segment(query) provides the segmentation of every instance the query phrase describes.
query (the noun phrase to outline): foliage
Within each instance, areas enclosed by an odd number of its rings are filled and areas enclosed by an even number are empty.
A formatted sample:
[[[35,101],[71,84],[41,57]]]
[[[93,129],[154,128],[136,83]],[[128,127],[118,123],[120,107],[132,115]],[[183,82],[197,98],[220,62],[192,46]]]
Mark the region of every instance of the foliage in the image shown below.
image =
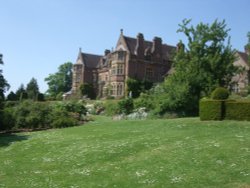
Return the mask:
[[[28,95],[27,94],[25,88],[23,84],[21,84],[19,88],[17,90],[15,94],[16,94],[18,100],[20,100],[27,99]],[[24,93],[26,94],[23,94]]]
[[[119,101],[115,100],[106,100],[104,103],[104,107],[105,111],[104,109],[104,114],[108,116],[112,116],[115,115],[119,113],[119,109],[118,104]]]
[[[249,128],[250,122],[225,121],[221,122],[215,121],[208,122],[201,121],[197,118],[182,118],[171,120],[160,119],[152,120],[114,121],[109,117],[97,116],[95,121],[79,127],[46,131],[12,134],[0,134],[0,161],[1,187],[57,187],[61,188],[68,187],[106,187],[133,188],[150,187],[159,188],[163,187],[172,188],[240,188],[247,188],[249,184],[250,159],[249,154],[250,133]],[[18,180],[14,181],[13,177]]]
[[[131,98],[125,98],[118,102],[118,109],[119,109],[118,113],[121,114],[129,114],[133,111],[134,107],[133,99]]]
[[[60,93],[64,93],[70,91],[72,86],[72,70],[73,64],[70,62],[66,62],[58,67],[58,72],[57,72],[53,74],[49,74],[49,76],[45,78],[46,83],[47,81],[48,87],[49,88],[47,91],[48,95],[49,95],[55,98]]]
[[[250,66],[250,32],[248,32],[247,35],[248,39],[248,43],[246,44],[245,48],[248,53],[248,62]]]
[[[141,89],[141,85],[140,81],[135,79],[129,78],[126,80],[127,89],[127,93],[129,96],[130,92],[132,93],[132,97],[135,98],[137,98],[140,94]]]
[[[18,99],[16,94],[12,91],[7,95],[7,100],[10,101],[17,101]]]
[[[7,81],[4,77],[2,73],[2,69],[0,69],[0,104],[4,99],[4,94],[6,91],[7,90],[8,90],[10,86],[7,82]],[[0,65],[3,64],[3,60],[2,59],[3,55],[1,53],[0,56]]]
[[[216,20],[210,25],[201,23],[196,26],[189,26],[191,20],[184,20],[179,29],[178,32],[182,32],[187,38],[188,42],[187,47],[181,42],[178,44],[178,48],[173,60],[173,66],[172,64],[173,73],[167,77],[163,84],[160,87],[162,91],[160,94],[156,94],[155,98],[159,99],[155,112],[158,113],[163,114],[168,111],[172,111],[180,113],[184,113],[187,115],[194,115],[198,114],[199,108],[199,101],[202,97],[207,96],[218,86],[229,86],[233,75],[238,71],[238,68],[233,65],[235,58],[235,51],[231,49],[230,42],[228,35],[229,29],[226,28],[225,21],[220,22]],[[227,44],[225,43],[228,38]]]
[[[212,93],[211,96],[212,99],[217,100],[224,100],[228,99],[229,95],[229,91],[225,88],[221,87],[216,88]]]
[[[203,100],[205,99],[201,100],[200,99],[199,114],[201,120],[222,120],[222,113],[223,107],[222,109],[223,101],[219,100]]]
[[[33,100],[37,100],[37,96],[39,93],[39,87],[36,79],[34,78],[32,78],[28,84],[27,83],[26,90],[27,94],[29,99]]]
[[[85,83],[80,86],[80,91],[82,96],[85,96],[91,99],[95,99],[96,95],[95,96],[95,91],[93,85],[94,84]]]
[[[83,102],[79,101],[70,101],[58,103],[42,102],[35,102],[31,100],[23,100],[25,101],[17,102],[13,103],[12,101],[8,101],[5,106],[6,106],[3,112],[3,124],[0,129],[5,130],[33,129],[48,128],[58,128],[72,126],[76,125],[80,122],[85,121],[86,109]]]
[[[249,100],[247,101],[232,101],[226,102],[225,106],[226,108],[225,119],[232,120],[245,120],[250,121],[250,102]]]
[[[143,92],[144,92],[152,88],[153,84],[153,83],[147,80],[145,80],[141,81],[136,79],[130,78],[129,77],[126,81],[127,89],[127,95],[129,95],[131,91],[132,97],[132,98],[136,98],[139,97],[140,93]]]
[[[45,101],[45,97],[43,93],[38,93],[37,97],[37,101]]]
[[[136,109],[142,107],[146,108],[146,111],[148,111],[154,108],[155,107],[154,104],[154,100],[153,102],[154,98],[153,99],[152,95],[144,93],[141,93],[139,98],[138,98],[134,100],[134,104]]]

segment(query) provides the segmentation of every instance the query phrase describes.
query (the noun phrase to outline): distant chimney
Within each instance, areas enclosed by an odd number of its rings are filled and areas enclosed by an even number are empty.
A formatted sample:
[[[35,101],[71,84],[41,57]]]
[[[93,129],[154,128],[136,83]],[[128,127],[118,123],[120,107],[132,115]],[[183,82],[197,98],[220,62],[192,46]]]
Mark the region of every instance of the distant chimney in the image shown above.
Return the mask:
[[[111,51],[107,49],[104,51],[105,56],[106,56],[111,53]]]
[[[153,55],[158,55],[156,54],[160,55],[161,58],[162,56],[162,39],[159,37],[154,37],[153,41],[152,52]]]
[[[137,40],[135,50],[135,54],[136,54],[138,58],[143,58],[144,56],[144,37],[142,33],[138,33],[137,38]]]

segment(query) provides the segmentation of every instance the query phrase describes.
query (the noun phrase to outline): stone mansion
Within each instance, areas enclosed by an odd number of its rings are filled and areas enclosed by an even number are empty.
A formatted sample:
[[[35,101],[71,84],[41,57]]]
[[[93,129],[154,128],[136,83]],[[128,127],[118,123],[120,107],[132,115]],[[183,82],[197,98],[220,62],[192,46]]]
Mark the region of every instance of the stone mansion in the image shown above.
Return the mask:
[[[69,94],[73,95],[79,92],[79,87],[84,83],[92,84],[94,88],[96,96],[101,98],[109,96],[113,96],[115,98],[120,98],[126,95],[126,80],[129,78],[137,79],[142,81],[145,80],[155,83],[162,82],[165,76],[170,72],[171,64],[171,56],[177,48],[177,47],[169,45],[163,43],[161,38],[156,37],[151,41],[145,40],[143,34],[139,33],[135,39],[124,35],[122,29],[114,51],[106,50],[103,55],[98,55],[85,53],[80,50],[76,62],[73,66],[73,76],[72,89]],[[236,52],[237,59],[234,63],[235,66],[244,66],[245,72],[234,76],[233,81],[236,83],[232,89],[236,92],[240,92],[248,86],[249,80],[249,66],[247,58],[249,52]]]
[[[105,50],[104,55],[99,55],[84,53],[80,50],[76,62],[73,66],[73,75],[72,94],[77,93],[81,84],[86,83],[92,84],[95,90],[97,96],[101,98],[109,95],[119,99],[125,95],[126,87],[126,81],[128,78],[132,78],[140,80],[147,80],[154,83],[161,82],[163,81],[165,76],[171,68],[171,63],[170,58],[176,47],[161,43],[163,39],[156,37],[151,41],[144,40],[143,34],[139,33],[136,38],[124,36],[122,29],[116,46],[114,50]]]

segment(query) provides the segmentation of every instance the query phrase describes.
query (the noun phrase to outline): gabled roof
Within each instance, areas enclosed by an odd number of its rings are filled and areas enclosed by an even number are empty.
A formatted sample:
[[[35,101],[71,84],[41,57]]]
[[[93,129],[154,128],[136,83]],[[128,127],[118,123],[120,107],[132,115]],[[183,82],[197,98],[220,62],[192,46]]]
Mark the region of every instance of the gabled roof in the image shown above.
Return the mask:
[[[248,54],[243,52],[237,51],[237,52],[242,59],[244,60],[247,65],[249,65],[248,60]]]
[[[91,68],[97,68],[97,66],[99,62],[102,57],[103,56],[98,55],[85,53],[81,53],[81,57],[85,66]]]
[[[129,49],[130,53],[134,55],[135,54],[135,50],[137,42],[137,39],[136,38],[126,37],[128,36],[123,36],[127,45]],[[162,51],[163,57],[169,58],[170,54],[177,48],[175,46],[171,46],[166,44],[162,44]],[[151,49],[153,45],[153,42],[144,40],[144,52],[147,49]]]

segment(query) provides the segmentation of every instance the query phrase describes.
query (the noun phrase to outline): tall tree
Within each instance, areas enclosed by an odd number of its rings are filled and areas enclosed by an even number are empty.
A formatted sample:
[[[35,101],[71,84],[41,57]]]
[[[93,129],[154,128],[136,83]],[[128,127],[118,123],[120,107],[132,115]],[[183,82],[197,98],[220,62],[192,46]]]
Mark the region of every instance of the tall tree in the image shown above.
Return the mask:
[[[165,82],[165,89],[167,92],[170,105],[166,104],[166,108],[181,109],[185,111],[194,112],[198,112],[198,102],[201,97],[209,95],[214,88],[220,86],[225,87],[229,86],[233,76],[239,69],[232,64],[235,60],[235,51],[231,49],[230,38],[228,35],[229,29],[227,29],[225,21],[220,22],[216,20],[210,25],[201,23],[195,27],[190,24],[191,20],[183,20],[178,32],[184,33],[187,38],[188,43],[186,49],[182,42],[180,42],[177,52],[175,56],[173,65],[174,73],[168,77]]]
[[[59,66],[58,71],[58,72],[49,75],[45,80],[47,83],[49,88],[47,91],[48,94],[53,97],[56,97],[59,93],[64,92],[71,90],[72,84],[72,69],[73,65],[71,62],[67,62]]]
[[[37,97],[39,93],[39,87],[36,79],[34,78],[33,77],[27,85],[26,90],[26,91],[28,95],[28,98],[33,100],[37,100]]]
[[[248,32],[247,35],[248,39],[248,43],[246,44],[245,49],[247,51],[248,55],[248,61],[250,66],[250,32]]]
[[[9,89],[9,85],[4,77],[2,73],[2,69],[0,69],[0,100],[3,100],[4,98],[4,94],[7,89]],[[1,53],[0,56],[0,64],[3,64],[3,60],[2,59],[3,55]]]
[[[27,99],[27,94],[25,88],[23,84],[21,84],[19,88],[17,90],[15,94],[16,94],[18,100]]]

